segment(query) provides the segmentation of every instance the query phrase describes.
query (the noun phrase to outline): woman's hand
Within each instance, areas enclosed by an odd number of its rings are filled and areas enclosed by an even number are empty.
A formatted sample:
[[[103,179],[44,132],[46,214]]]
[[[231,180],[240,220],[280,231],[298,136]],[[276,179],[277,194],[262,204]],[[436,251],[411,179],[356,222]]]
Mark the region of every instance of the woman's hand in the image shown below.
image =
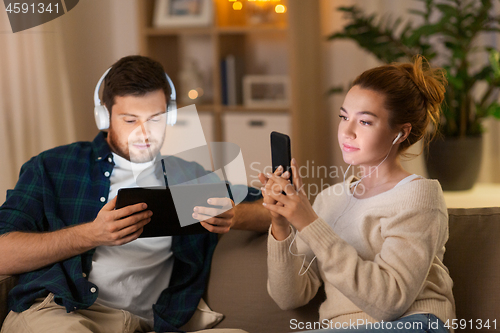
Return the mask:
[[[264,201],[264,206],[272,213],[281,215],[299,231],[317,219],[318,217],[310,204],[302,185],[302,180],[299,174],[297,162],[292,158],[292,171],[294,184],[292,185],[289,180],[278,176],[274,174],[267,174],[268,178],[268,183],[273,182],[269,189],[266,183],[265,197],[271,197]],[[283,190],[287,195],[282,194]]]
[[[274,237],[278,240],[282,240],[288,237],[290,233],[290,223],[281,215],[275,212],[270,211],[272,219],[272,227],[271,231]],[[266,194],[273,190],[273,186],[276,186],[276,190],[279,190],[279,185],[275,185],[275,181],[266,177],[263,173],[259,173],[258,177],[264,187],[261,188],[264,199],[264,206],[271,205],[284,206],[278,202],[268,194]],[[279,166],[274,172],[274,176],[286,180],[288,180],[290,173],[288,172],[283,173],[283,167]]]

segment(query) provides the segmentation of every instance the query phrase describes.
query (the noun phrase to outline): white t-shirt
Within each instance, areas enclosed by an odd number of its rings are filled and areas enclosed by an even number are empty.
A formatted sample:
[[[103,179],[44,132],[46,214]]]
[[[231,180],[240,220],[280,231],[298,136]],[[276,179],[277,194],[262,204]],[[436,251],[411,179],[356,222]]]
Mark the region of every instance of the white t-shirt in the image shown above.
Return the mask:
[[[174,259],[171,249],[172,237],[157,237],[155,238],[141,238],[121,246],[101,246],[97,248],[93,258],[91,272],[88,279],[99,287],[98,303],[112,308],[125,310],[143,318],[153,325],[153,314],[152,305],[156,303],[162,291],[168,287],[172,272]],[[110,190],[108,200],[113,199],[117,194],[118,189],[123,188],[137,187],[136,177],[140,172],[141,176],[140,186],[159,186],[164,185],[163,175],[155,172],[155,161],[146,163],[133,163],[113,153],[115,166],[110,177]]]

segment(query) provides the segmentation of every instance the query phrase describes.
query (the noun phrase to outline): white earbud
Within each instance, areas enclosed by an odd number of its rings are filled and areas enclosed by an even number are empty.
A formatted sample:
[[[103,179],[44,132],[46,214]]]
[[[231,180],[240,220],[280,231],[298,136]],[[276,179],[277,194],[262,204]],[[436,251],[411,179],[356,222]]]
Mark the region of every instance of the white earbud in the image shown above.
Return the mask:
[[[403,136],[403,132],[399,132],[397,136],[392,143],[392,145],[396,144],[397,141]]]

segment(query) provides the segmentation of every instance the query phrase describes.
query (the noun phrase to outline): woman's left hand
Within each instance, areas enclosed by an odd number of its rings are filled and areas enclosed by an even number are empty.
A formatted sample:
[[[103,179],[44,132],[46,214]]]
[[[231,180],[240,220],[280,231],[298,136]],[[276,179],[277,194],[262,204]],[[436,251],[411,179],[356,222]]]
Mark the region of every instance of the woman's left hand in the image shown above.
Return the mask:
[[[271,190],[266,189],[266,195],[270,196],[283,206],[275,204],[266,204],[264,205],[269,211],[277,213],[283,216],[299,231],[316,220],[318,216],[313,209],[307,197],[302,185],[302,180],[298,171],[298,166],[294,158],[292,159],[291,168],[292,169],[293,185],[288,180],[269,173],[267,177],[273,180],[275,183]],[[283,191],[287,194],[285,195],[281,192]]]

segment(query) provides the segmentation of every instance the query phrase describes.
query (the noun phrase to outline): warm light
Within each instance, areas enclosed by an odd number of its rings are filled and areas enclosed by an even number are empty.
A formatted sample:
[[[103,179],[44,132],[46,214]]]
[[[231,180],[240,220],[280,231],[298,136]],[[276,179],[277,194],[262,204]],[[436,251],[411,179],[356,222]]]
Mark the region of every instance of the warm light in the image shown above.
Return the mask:
[[[285,13],[286,11],[286,7],[284,5],[280,4],[278,5],[276,5],[275,8],[275,12],[278,13]]]
[[[233,5],[233,10],[241,10],[243,6],[241,2],[234,2]]]
[[[236,0],[229,0],[229,2],[234,2],[238,0]]]
[[[193,100],[197,98],[198,98],[198,92],[194,89],[190,90],[188,93],[188,97]]]

